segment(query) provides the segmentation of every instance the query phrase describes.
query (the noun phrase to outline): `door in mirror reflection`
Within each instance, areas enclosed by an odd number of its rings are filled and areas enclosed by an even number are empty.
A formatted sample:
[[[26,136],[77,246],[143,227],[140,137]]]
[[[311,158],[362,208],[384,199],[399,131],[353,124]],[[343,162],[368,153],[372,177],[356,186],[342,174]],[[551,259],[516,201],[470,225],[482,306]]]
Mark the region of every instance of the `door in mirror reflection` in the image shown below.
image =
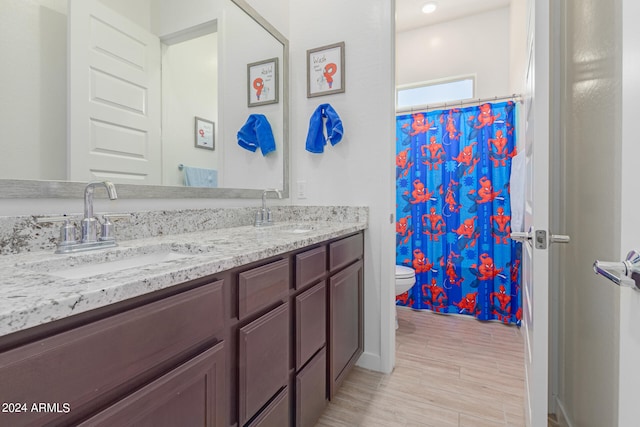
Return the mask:
[[[161,39],[96,1],[70,2],[69,26],[72,43],[69,56],[71,108],[70,112],[69,179],[76,181],[109,179],[117,183],[163,185],[182,185],[186,182],[179,164],[217,172],[218,157],[216,149],[204,151],[191,141],[195,138],[194,117],[205,117],[213,123],[217,117],[217,38],[215,21],[200,25],[194,31],[182,30],[179,37],[167,38],[162,45],[162,67],[160,53]]]
[[[69,179],[76,181],[87,181],[108,179],[116,183],[161,184],[160,99],[160,44],[159,39],[111,10],[96,0],[69,2],[69,35],[71,40],[69,52],[69,82],[70,98],[68,147],[69,151]]]

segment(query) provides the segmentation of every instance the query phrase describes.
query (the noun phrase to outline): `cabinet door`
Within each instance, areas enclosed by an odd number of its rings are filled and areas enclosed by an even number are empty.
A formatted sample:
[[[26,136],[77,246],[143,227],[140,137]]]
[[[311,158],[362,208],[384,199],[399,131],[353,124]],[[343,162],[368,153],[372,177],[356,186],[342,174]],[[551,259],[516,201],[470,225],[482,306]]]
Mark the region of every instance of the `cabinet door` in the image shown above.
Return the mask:
[[[363,244],[363,233],[359,233],[331,243],[329,249],[329,268],[331,272],[334,272],[362,257],[364,249]]]
[[[224,394],[225,386],[225,353],[223,343],[220,343],[153,382],[82,423],[81,426],[104,427],[118,426],[155,427],[196,426],[221,427],[225,425],[225,405],[227,401]]]
[[[326,353],[323,348],[296,377],[296,427],[313,427],[322,414],[327,404],[326,395]]]
[[[239,422],[242,426],[255,415],[288,381],[289,359],[290,350],[289,341],[290,319],[288,305],[283,304],[254,321],[239,330]]]
[[[290,414],[288,389],[286,388],[279,393],[279,394],[261,413],[261,414],[257,417],[249,424],[245,427],[289,427],[290,423]]]
[[[103,319],[39,340],[0,354],[0,400],[23,402],[66,403],[72,408],[69,413],[53,411],[30,411],[22,414],[0,413],[0,425],[22,426],[27,425],[52,425],[56,423],[71,424],[91,414],[135,388],[147,383],[207,345],[221,339],[224,324],[223,281],[218,281]]]
[[[296,255],[295,259],[296,267],[296,272],[295,289],[301,289],[319,280],[325,276],[327,270],[326,265],[326,246],[322,246]]]
[[[285,298],[289,292],[289,259],[284,259],[240,273],[238,279],[238,315],[240,320]]]
[[[296,370],[298,370],[321,348],[325,345],[326,339],[326,284],[323,282],[316,285],[307,291],[299,295],[295,299],[296,339]]]
[[[361,260],[330,278],[329,350],[330,398],[332,398],[347,374],[363,351],[363,313],[362,309],[363,287],[363,264]]]

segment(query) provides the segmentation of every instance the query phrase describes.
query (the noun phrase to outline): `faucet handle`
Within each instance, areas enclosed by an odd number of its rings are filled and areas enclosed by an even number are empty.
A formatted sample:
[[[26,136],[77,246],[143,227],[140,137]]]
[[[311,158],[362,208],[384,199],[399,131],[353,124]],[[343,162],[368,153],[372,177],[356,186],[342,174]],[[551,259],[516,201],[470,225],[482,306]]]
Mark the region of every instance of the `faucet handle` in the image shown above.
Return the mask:
[[[105,214],[101,216],[105,219],[101,226],[101,232],[99,240],[102,241],[114,241],[115,237],[113,234],[115,227],[111,220],[112,219],[116,220],[117,219],[130,219],[132,214]]]
[[[64,215],[65,216],[51,217],[40,217],[36,218],[36,223],[49,223],[64,222],[60,230],[60,238],[58,244],[59,247],[67,245],[71,245],[77,243],[76,234],[77,229],[75,224],[71,222],[71,218]]]

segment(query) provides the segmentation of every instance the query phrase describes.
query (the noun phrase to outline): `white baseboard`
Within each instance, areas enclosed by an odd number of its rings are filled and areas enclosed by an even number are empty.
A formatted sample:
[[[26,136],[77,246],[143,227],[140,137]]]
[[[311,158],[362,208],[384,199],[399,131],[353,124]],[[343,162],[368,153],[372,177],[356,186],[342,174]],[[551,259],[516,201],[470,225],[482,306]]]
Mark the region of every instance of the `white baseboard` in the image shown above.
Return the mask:
[[[382,368],[382,361],[380,355],[366,352],[364,352],[360,357],[356,363],[357,366],[374,371],[379,372],[387,373]]]

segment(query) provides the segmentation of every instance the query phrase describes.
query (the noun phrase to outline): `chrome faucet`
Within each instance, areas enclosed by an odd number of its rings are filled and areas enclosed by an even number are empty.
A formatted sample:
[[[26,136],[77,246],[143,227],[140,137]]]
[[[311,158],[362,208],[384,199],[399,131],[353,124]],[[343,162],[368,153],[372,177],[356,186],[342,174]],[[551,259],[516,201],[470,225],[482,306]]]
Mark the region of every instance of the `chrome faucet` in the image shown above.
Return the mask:
[[[93,208],[93,197],[95,186],[103,186],[106,188],[108,196],[110,200],[117,200],[117,193],[114,184],[108,181],[92,181],[87,184],[84,193],[84,216],[81,222],[81,243],[92,243],[98,240],[97,232],[98,222],[97,218],[95,218]]]
[[[76,238],[76,227],[71,218],[66,216],[58,217],[47,217],[37,218],[37,223],[63,222],[57,247],[56,253],[71,253],[117,246],[113,234],[113,225],[110,220],[117,218],[129,218],[130,214],[107,214],[103,215],[104,221],[102,225],[94,215],[93,202],[93,196],[95,188],[99,186],[105,186],[110,200],[117,200],[117,193],[114,184],[108,181],[92,181],[87,184],[84,193],[84,210],[80,228],[81,234],[79,241]],[[98,226],[101,225],[101,231],[98,236]]]
[[[254,224],[256,227],[263,226],[273,225],[271,210],[267,208],[266,203],[267,194],[272,192],[277,194],[278,198],[281,199],[283,194],[277,189],[264,189],[262,196],[262,207],[256,214],[255,220]]]

